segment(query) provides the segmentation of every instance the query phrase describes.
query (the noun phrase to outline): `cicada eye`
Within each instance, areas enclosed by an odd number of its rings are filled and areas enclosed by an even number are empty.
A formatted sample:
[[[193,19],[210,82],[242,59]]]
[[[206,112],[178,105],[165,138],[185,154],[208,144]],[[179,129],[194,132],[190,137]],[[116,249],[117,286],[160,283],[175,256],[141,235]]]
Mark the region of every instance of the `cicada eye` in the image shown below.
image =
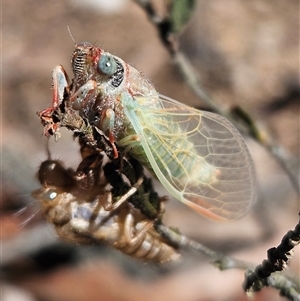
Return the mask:
[[[107,54],[103,54],[100,58],[98,64],[98,68],[99,72],[103,74],[108,76],[112,76],[117,70],[117,65],[115,60],[111,55]]]
[[[50,189],[44,193],[44,196],[43,196],[46,201],[54,201],[58,195],[57,191],[53,189]]]

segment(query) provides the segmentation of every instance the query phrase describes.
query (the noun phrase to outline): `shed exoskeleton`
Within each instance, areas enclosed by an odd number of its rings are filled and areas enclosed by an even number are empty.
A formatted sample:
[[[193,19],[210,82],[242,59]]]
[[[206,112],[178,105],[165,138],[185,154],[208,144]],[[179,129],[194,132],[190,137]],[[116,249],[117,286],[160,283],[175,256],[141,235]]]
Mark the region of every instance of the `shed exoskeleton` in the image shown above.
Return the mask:
[[[42,185],[40,189],[33,192],[33,196],[40,202],[43,211],[49,223],[53,224],[58,235],[64,239],[73,242],[83,244],[102,243],[106,243],[133,257],[149,261],[160,262],[178,260],[180,255],[176,249],[164,239],[161,236],[155,229],[154,225],[155,219],[151,220],[147,218],[127,200],[134,195],[143,184],[143,178],[138,179],[136,185],[132,187],[124,194],[115,198],[112,192],[105,189],[107,181],[103,180],[93,180],[88,187],[82,187],[82,175],[83,169],[87,177],[95,177],[98,171],[100,174],[102,170],[102,158],[93,158],[97,161],[96,165],[91,164],[94,159],[87,156],[82,162],[76,172],[66,169],[60,161],[49,159],[42,163],[38,172],[38,177]],[[93,168],[92,176],[87,172]],[[81,175],[80,181],[77,175]]]

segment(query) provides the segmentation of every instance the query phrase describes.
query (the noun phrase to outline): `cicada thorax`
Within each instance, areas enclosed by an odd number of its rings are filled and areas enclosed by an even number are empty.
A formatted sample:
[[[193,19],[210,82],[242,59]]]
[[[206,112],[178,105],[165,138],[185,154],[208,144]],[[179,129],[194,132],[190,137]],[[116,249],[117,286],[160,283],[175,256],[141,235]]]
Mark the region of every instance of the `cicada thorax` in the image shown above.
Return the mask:
[[[76,45],[72,58],[72,67],[74,75],[71,94],[71,102],[74,109],[79,110],[79,114],[83,117],[88,119],[89,123],[97,127],[107,134],[108,129],[116,142],[123,138],[125,132],[130,135],[132,132],[130,122],[126,117],[121,99],[122,93],[127,93],[134,97],[138,96],[149,97],[157,94],[157,92],[148,80],[138,70],[127,64],[121,59],[87,42]]]
[[[132,97],[132,101],[135,101],[135,97],[153,97],[158,94],[147,78],[143,76],[140,72],[119,58],[113,57],[122,67],[123,75],[122,76],[116,70],[118,79],[122,78],[122,79],[117,86],[114,81],[106,82],[102,80],[99,84],[99,93],[97,99],[93,108],[97,113],[99,119],[95,125],[105,132],[106,132],[109,122],[105,119],[112,118],[107,116],[107,112],[113,111],[114,119],[111,128],[116,143],[125,137],[127,137],[135,134],[132,126],[124,111],[124,106],[122,102],[122,94],[126,93]]]

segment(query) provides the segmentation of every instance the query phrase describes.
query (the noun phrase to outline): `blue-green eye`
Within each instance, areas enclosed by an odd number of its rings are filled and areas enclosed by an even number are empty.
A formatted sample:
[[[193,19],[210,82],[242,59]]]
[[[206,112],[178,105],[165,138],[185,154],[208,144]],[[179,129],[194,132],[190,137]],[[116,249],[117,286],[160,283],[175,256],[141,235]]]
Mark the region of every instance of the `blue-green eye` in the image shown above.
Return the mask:
[[[98,64],[98,68],[101,73],[108,76],[112,76],[117,70],[117,65],[115,60],[111,55],[107,54],[103,54],[100,58]]]

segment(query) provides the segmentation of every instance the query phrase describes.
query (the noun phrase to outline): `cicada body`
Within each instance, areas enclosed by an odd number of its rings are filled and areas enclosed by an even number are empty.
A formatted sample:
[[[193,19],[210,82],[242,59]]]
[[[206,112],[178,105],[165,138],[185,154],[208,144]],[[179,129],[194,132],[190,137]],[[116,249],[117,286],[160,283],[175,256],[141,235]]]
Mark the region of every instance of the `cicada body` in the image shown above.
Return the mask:
[[[113,195],[104,189],[104,186],[96,191],[94,188],[100,188],[95,182],[94,187],[82,189],[80,181],[76,176],[82,165],[86,165],[89,161],[84,159],[81,163],[76,173],[72,173],[69,169],[65,169],[61,162],[54,160],[47,160],[42,163],[38,172],[38,177],[43,187],[33,192],[33,196],[38,200],[48,221],[54,225],[57,233],[60,237],[74,243],[84,244],[105,243],[112,246],[117,249],[130,256],[148,261],[159,262],[174,261],[179,259],[180,255],[175,248],[168,244],[154,228],[153,221],[149,220],[137,209],[132,206],[127,200],[131,196],[127,193],[127,198],[123,198],[122,203],[114,202],[118,207],[106,208],[106,201]],[[101,172],[101,166],[98,164],[99,170],[97,171]]]
[[[169,98],[160,95],[143,75],[137,70],[120,59],[89,43],[85,42],[75,46],[72,59],[72,66],[74,77],[70,90],[70,106],[92,125],[101,130],[109,139],[116,149],[123,151],[136,159],[153,174],[157,177],[167,190],[176,198],[204,215],[214,219],[222,220],[237,219],[246,213],[255,200],[255,174],[253,164],[244,139],[231,123],[219,115],[194,109]],[[119,155],[115,150],[115,156]]]

